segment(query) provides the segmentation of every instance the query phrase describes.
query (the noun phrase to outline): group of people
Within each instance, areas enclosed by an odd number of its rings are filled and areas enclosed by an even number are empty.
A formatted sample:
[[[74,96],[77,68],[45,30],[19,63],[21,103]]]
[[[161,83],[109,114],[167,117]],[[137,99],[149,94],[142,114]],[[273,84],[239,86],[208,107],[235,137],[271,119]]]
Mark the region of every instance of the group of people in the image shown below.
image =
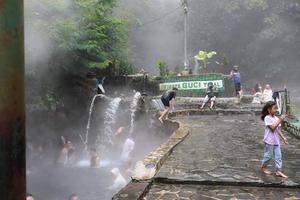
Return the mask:
[[[284,140],[283,141],[285,145],[289,143],[280,130],[281,123],[285,120],[285,115],[278,117],[276,115],[277,111],[277,107],[276,98],[278,98],[278,92],[273,93],[271,86],[267,83],[263,91],[260,84],[257,84],[254,89],[254,96],[253,103],[265,104],[262,110],[261,120],[264,121],[264,126],[265,128],[263,141],[265,146],[264,149],[264,153],[261,166],[261,171],[267,175],[271,175],[272,173],[267,167],[270,161],[275,157],[275,175],[283,178],[287,178],[289,177],[282,172],[282,157],[280,145],[280,139]],[[168,119],[168,115],[171,109],[174,109],[174,100],[176,96],[177,88],[173,88],[172,90],[169,90],[163,93],[161,97],[162,102],[166,109],[160,114],[159,121],[164,122],[162,121]],[[232,78],[235,86],[236,96],[241,97],[243,92],[241,86],[241,78],[238,66],[234,66],[233,69],[228,77]],[[216,97],[217,90],[211,81],[207,88],[206,96],[201,107],[202,110],[206,103],[210,101],[211,103],[210,108],[213,108]]]
[[[119,165],[113,167],[110,171],[113,181],[112,185],[107,188],[112,193],[116,192],[127,184],[126,178],[127,180],[131,176],[133,172],[132,167],[132,153],[135,147],[135,143],[126,133],[125,127],[122,126],[118,128],[113,136],[113,143],[111,147],[111,154],[110,156],[119,161]],[[61,166],[66,166],[75,164],[77,159],[76,158],[75,145],[69,140],[67,140],[63,137],[61,137],[63,145],[61,149],[57,160],[57,164]],[[89,152],[90,164],[90,168],[99,168],[101,162],[100,155],[96,148],[90,148]],[[26,200],[34,200],[34,196],[31,194],[27,194]],[[79,200],[79,197],[76,195],[71,195],[69,200]]]
[[[254,95],[252,103],[255,104],[264,104],[268,102],[273,100],[273,91],[270,85],[268,84],[266,84],[264,89],[261,88],[263,87],[259,84],[256,84],[253,90],[253,95]]]
[[[175,110],[174,109],[175,98],[178,90],[175,86],[172,90],[169,90],[163,93],[161,97],[161,100],[165,108],[161,113],[160,117],[158,118],[161,123],[163,123],[163,120],[168,120],[168,116],[171,110]],[[199,106],[201,110],[204,109],[205,105],[209,103],[210,101],[210,105],[209,107],[211,110],[215,106],[215,102],[217,97],[218,91],[217,87],[212,83],[214,82],[208,82],[207,85],[206,95],[201,106]],[[224,75],[224,77],[227,77],[232,79],[235,87],[235,92],[237,97],[240,98],[242,97],[243,93],[241,85],[241,75],[239,70],[239,66],[235,65],[231,71],[229,75]]]
[[[284,115],[280,116],[279,118],[275,115],[277,111],[277,105],[275,101],[273,101],[272,96],[273,93],[269,91],[271,89],[268,84],[265,89],[265,96],[264,100],[268,100],[262,110],[262,114],[261,118],[264,122],[265,126],[265,130],[264,137],[263,141],[265,146],[261,169],[262,172],[270,176],[273,173],[267,169],[268,164],[275,156],[275,166],[276,170],[275,175],[285,178],[289,178],[282,171],[282,158],[280,146],[280,139],[282,139],[286,145],[288,142],[280,130],[281,123],[284,121],[285,117]],[[174,104],[174,100],[176,95],[177,88],[173,88],[172,90],[166,92],[162,95],[161,99],[166,109],[162,113],[159,119],[162,123],[162,120],[167,119],[170,108],[170,104],[173,108]],[[202,108],[208,98],[216,98],[212,95],[210,95],[212,88],[211,83],[208,87],[210,88],[210,92],[208,92],[206,99],[203,104]]]

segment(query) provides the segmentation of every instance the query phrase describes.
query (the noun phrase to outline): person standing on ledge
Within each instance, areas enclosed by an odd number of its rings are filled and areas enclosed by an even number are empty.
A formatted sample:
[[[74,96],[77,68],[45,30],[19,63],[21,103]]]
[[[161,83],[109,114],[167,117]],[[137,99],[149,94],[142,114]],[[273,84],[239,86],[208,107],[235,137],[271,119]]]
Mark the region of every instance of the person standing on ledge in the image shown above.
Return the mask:
[[[161,123],[163,123],[163,120],[168,120],[168,115],[170,111],[170,110],[174,110],[174,102],[178,89],[174,87],[172,90],[169,90],[163,93],[161,97],[161,100],[165,108],[163,112],[162,112],[160,117],[158,118]]]
[[[225,75],[225,77],[228,77],[232,79],[234,83],[236,95],[237,97],[241,98],[242,94],[241,83],[241,77],[239,69],[239,66],[238,65],[234,65],[232,71],[231,69],[230,75]]]

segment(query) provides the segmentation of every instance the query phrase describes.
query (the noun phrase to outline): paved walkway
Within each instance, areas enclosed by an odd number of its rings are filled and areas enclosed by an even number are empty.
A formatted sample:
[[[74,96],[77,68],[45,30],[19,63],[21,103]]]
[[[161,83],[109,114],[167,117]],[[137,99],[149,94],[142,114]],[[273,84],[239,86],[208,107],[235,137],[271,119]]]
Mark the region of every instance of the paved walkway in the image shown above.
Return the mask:
[[[291,178],[285,179],[279,178],[274,175],[266,176],[259,171],[264,146],[262,142],[263,134],[263,123],[259,120],[259,116],[240,114],[242,115],[229,115],[225,116],[221,115],[189,116],[177,119],[183,123],[188,123],[191,127],[191,131],[189,136],[175,148],[154,179],[154,183],[146,196],[146,200],[159,199],[262,199],[300,199],[300,141],[287,134],[290,145],[282,145],[283,161],[283,171]],[[273,170],[274,164],[269,167]]]

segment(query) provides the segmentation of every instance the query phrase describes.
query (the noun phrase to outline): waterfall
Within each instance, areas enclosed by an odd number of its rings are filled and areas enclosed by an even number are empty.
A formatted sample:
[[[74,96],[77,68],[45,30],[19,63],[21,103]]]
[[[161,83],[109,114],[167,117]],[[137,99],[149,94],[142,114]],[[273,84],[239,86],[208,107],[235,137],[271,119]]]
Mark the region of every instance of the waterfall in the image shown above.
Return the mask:
[[[99,97],[103,98],[107,98],[106,96],[102,94],[99,94],[94,96],[90,105],[89,114],[88,121],[86,129],[85,139],[81,138],[85,144],[86,146],[88,143],[88,139],[90,126],[91,116],[93,111],[95,100]]]
[[[151,102],[151,106],[157,110],[163,110],[164,108],[164,106],[161,100],[159,99],[152,99]]]
[[[114,125],[116,121],[117,113],[121,100],[122,99],[118,97],[116,98],[115,98],[110,102],[106,111],[105,110],[104,123],[104,131],[103,135],[101,135],[100,139],[100,143],[103,144],[112,144],[113,130],[113,125]]]
[[[131,113],[131,117],[130,132],[129,131],[130,135],[131,136],[134,130],[134,124],[135,116],[138,104],[139,101],[141,97],[141,93],[140,92],[136,92],[133,98],[132,102],[130,106]]]

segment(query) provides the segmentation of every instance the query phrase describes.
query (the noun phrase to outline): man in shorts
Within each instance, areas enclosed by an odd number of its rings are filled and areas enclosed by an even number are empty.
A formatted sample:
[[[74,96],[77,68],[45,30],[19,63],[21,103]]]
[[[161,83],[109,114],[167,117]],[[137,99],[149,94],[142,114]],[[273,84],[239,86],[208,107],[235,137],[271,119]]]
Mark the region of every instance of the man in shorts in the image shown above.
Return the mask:
[[[169,90],[163,93],[161,97],[161,100],[165,108],[163,112],[162,112],[160,117],[158,118],[161,123],[163,123],[163,120],[168,120],[168,115],[171,109],[173,110],[174,108],[174,102],[176,95],[176,91],[177,93],[178,89],[174,87],[172,90]]]
[[[234,64],[232,71],[231,69],[230,75],[225,75],[225,77],[228,77],[232,79],[234,83],[236,95],[237,97],[241,98],[242,94],[241,79],[241,75],[239,70],[239,66],[235,65]]]

